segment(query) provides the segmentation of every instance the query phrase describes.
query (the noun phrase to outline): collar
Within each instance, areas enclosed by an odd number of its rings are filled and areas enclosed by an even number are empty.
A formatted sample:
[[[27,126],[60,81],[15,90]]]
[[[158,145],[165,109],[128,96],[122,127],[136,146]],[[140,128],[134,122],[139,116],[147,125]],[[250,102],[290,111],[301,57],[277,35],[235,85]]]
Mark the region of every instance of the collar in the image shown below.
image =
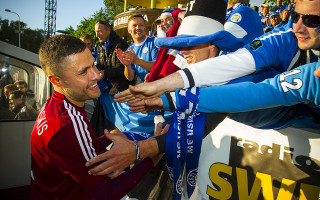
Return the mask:
[[[144,43],[147,39],[148,36],[146,36],[143,42],[136,44],[138,43],[134,43],[136,47],[137,46],[141,46],[143,43],[144,45]]]

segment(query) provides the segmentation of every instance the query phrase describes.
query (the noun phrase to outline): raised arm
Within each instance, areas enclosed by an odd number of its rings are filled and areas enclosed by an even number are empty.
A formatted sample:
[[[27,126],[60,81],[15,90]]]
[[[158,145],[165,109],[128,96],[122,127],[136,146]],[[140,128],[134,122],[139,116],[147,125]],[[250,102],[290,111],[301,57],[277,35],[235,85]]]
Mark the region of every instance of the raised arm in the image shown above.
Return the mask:
[[[317,68],[320,64],[320,62],[304,65],[293,70],[280,74],[275,77],[259,83],[246,82],[221,86],[217,86],[202,88],[200,90],[200,95],[198,111],[201,112],[240,112],[280,106],[290,106],[298,103],[307,102],[313,102],[317,105],[320,105],[320,93],[319,95],[320,78],[315,76],[317,72]],[[166,98],[163,94],[163,104],[165,109],[169,109],[170,102],[169,104]],[[179,107],[179,103],[178,98],[173,97],[180,91],[176,91],[175,95],[171,95],[176,101],[176,106]]]

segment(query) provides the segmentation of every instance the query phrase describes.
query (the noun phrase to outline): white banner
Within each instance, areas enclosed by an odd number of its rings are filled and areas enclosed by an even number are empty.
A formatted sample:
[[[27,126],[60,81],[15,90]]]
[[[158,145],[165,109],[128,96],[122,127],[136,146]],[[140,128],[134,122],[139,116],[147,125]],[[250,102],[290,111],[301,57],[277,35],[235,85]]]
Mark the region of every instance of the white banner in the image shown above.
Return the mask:
[[[199,169],[197,182],[198,188],[198,195],[197,199],[230,199],[249,200],[264,199],[268,200],[305,199],[319,199],[320,183],[320,130],[314,130],[310,131],[292,128],[287,128],[280,131],[255,129],[227,118],[203,140],[199,164]]]

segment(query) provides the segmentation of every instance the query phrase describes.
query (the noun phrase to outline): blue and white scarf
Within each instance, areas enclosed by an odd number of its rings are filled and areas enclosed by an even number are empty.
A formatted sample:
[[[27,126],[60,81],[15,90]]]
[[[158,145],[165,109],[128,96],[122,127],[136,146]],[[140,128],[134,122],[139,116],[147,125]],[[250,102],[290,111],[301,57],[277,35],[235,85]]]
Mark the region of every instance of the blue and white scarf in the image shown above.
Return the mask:
[[[180,90],[178,96],[181,108],[174,110],[174,120],[169,129],[166,141],[166,149],[165,153],[168,171],[171,179],[173,179],[174,187],[174,200],[181,200],[182,190],[182,182],[183,178],[181,173],[185,165],[186,172],[187,190],[188,197],[190,198],[195,188],[197,178],[199,158],[201,149],[202,139],[203,139],[204,125],[205,114],[196,112],[198,105],[200,88],[193,88],[186,90]]]

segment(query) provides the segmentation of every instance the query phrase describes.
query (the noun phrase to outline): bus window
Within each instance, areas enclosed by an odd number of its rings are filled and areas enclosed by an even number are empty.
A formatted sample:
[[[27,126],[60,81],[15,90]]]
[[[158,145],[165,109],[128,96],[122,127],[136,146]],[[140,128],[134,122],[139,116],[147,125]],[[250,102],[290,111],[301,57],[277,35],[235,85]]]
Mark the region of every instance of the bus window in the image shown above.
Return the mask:
[[[50,85],[48,80],[45,74],[41,68],[40,68],[38,63],[33,64],[23,60],[0,53],[0,110],[1,108],[0,117],[0,121],[17,120],[35,120],[39,113],[41,107],[45,102],[50,95]],[[35,53],[34,56],[38,56]]]

